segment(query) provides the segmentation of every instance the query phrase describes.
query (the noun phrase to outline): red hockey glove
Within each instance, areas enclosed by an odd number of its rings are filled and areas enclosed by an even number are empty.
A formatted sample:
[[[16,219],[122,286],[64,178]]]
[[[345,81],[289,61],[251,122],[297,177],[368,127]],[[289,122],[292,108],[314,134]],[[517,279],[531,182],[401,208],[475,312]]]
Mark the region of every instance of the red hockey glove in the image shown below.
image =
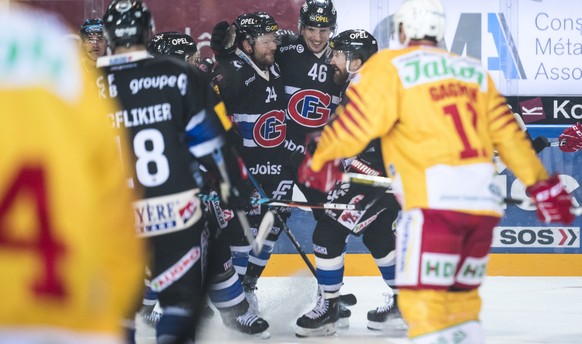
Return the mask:
[[[319,191],[326,192],[330,191],[342,177],[342,169],[340,160],[336,160],[325,163],[320,171],[314,172],[311,168],[312,155],[308,152],[307,152],[304,159],[301,164],[298,171],[298,178],[299,182],[307,187],[319,190]]]
[[[579,122],[574,125],[566,129],[562,133],[559,138],[560,145],[559,147],[562,151],[567,152],[575,152],[582,149],[582,124]]]
[[[298,169],[298,181],[308,187],[324,192],[328,192],[335,186],[336,182],[340,181],[342,176],[342,168],[341,161],[338,159],[325,163],[320,171],[316,172],[311,169],[312,155],[320,138],[320,133],[314,133],[307,136],[305,147],[305,156]]]
[[[553,176],[546,180],[537,183],[527,188],[527,191],[534,200],[537,210],[538,218],[545,223],[556,222],[560,222],[564,224],[569,224],[573,222],[574,216],[571,212],[572,201],[571,197],[566,191],[564,186],[560,181],[558,176],[555,173]]]

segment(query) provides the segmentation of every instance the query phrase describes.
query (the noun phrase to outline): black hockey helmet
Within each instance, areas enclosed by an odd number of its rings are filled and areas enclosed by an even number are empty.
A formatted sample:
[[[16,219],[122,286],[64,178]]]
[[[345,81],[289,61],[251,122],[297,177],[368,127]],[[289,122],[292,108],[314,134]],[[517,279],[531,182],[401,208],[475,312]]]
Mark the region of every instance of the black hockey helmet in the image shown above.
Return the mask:
[[[335,29],[337,20],[337,13],[333,4],[332,0],[306,0],[300,9],[299,22],[299,30],[304,26],[323,28],[330,28]]]
[[[254,12],[252,13],[245,13],[240,15],[235,19],[234,24],[236,28],[237,41],[241,42],[242,40],[247,39],[254,46],[254,41],[258,36],[277,32],[279,28],[278,24],[274,18],[265,12]]]
[[[184,33],[176,32],[163,32],[155,35],[149,43],[147,49],[150,54],[155,55],[163,55],[182,56],[194,54],[197,52],[197,46],[195,41],[191,36]]]
[[[112,49],[120,46],[129,47],[133,45],[141,44],[145,45],[148,43],[150,32],[154,30],[154,24],[151,13],[145,3],[140,0],[113,0],[108,7],[103,17],[104,33]]]
[[[81,38],[84,38],[90,35],[94,34],[103,35],[103,21],[100,19],[86,19],[83,23],[80,28],[79,35],[80,33]]]
[[[347,30],[340,33],[330,40],[330,48],[333,50],[343,51],[346,55],[346,59],[350,60],[358,58],[362,60],[362,63],[368,60],[372,55],[378,51],[378,47],[376,39],[368,32],[362,29],[357,29],[353,30]]]

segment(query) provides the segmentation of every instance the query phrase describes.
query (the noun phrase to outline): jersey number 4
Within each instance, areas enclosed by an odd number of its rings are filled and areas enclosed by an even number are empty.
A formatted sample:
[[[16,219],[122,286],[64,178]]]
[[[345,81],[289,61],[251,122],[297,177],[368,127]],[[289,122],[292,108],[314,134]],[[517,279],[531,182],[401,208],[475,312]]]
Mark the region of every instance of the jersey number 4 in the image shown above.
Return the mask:
[[[5,251],[9,250],[27,252],[37,256],[42,272],[33,283],[31,287],[34,294],[43,297],[61,298],[66,295],[63,280],[58,272],[57,263],[63,256],[65,252],[65,246],[54,237],[47,196],[47,188],[43,169],[36,167],[23,167],[17,174],[4,195],[0,195],[0,250]],[[32,211],[27,214],[32,218],[37,219],[38,227],[32,237],[16,236],[9,220],[13,214],[12,209],[20,201],[28,200]]]

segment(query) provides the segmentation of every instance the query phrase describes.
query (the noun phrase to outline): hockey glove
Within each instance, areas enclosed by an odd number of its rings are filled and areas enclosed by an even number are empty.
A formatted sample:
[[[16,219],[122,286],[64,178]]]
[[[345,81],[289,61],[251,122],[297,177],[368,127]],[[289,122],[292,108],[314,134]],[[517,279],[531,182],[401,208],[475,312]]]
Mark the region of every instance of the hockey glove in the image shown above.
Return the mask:
[[[564,130],[562,134],[560,135],[559,140],[560,144],[559,148],[564,152],[574,152],[579,151],[582,147],[582,124],[579,122],[574,125]]]
[[[215,183],[211,188],[217,191],[221,200],[226,207],[238,210],[245,210],[249,204],[253,189],[252,185],[248,176],[248,171],[242,159],[234,147],[227,144],[220,149],[216,150],[211,154],[202,158],[203,164],[208,170],[208,174],[215,178],[207,178]]]
[[[312,155],[314,152],[320,137],[319,133],[308,135],[305,145],[305,156],[298,170],[298,181],[308,187],[324,192],[328,192],[335,186],[337,182],[341,180],[343,171],[341,165],[341,161],[338,159],[325,163],[320,171],[316,172],[311,169]]]
[[[222,57],[231,53],[236,49],[235,43],[236,37],[236,29],[234,25],[229,25],[225,20],[216,24],[212,31],[210,44],[217,57]]]
[[[537,208],[537,216],[543,223],[558,222],[565,224],[569,224],[573,222],[574,216],[571,212],[572,201],[571,197],[566,191],[564,186],[560,181],[558,176],[555,173],[553,176],[546,180],[537,183],[531,186],[526,189],[533,199]]]

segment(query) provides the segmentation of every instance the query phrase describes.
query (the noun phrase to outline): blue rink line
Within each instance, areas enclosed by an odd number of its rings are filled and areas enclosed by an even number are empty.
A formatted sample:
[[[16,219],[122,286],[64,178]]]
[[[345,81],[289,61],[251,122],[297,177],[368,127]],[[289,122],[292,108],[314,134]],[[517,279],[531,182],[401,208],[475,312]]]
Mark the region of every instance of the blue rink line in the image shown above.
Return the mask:
[[[541,125],[537,125],[526,125],[529,135],[533,138],[540,136],[543,136],[549,139],[553,139],[557,140],[557,139],[561,134],[564,130],[572,125],[546,125],[548,124]]]

